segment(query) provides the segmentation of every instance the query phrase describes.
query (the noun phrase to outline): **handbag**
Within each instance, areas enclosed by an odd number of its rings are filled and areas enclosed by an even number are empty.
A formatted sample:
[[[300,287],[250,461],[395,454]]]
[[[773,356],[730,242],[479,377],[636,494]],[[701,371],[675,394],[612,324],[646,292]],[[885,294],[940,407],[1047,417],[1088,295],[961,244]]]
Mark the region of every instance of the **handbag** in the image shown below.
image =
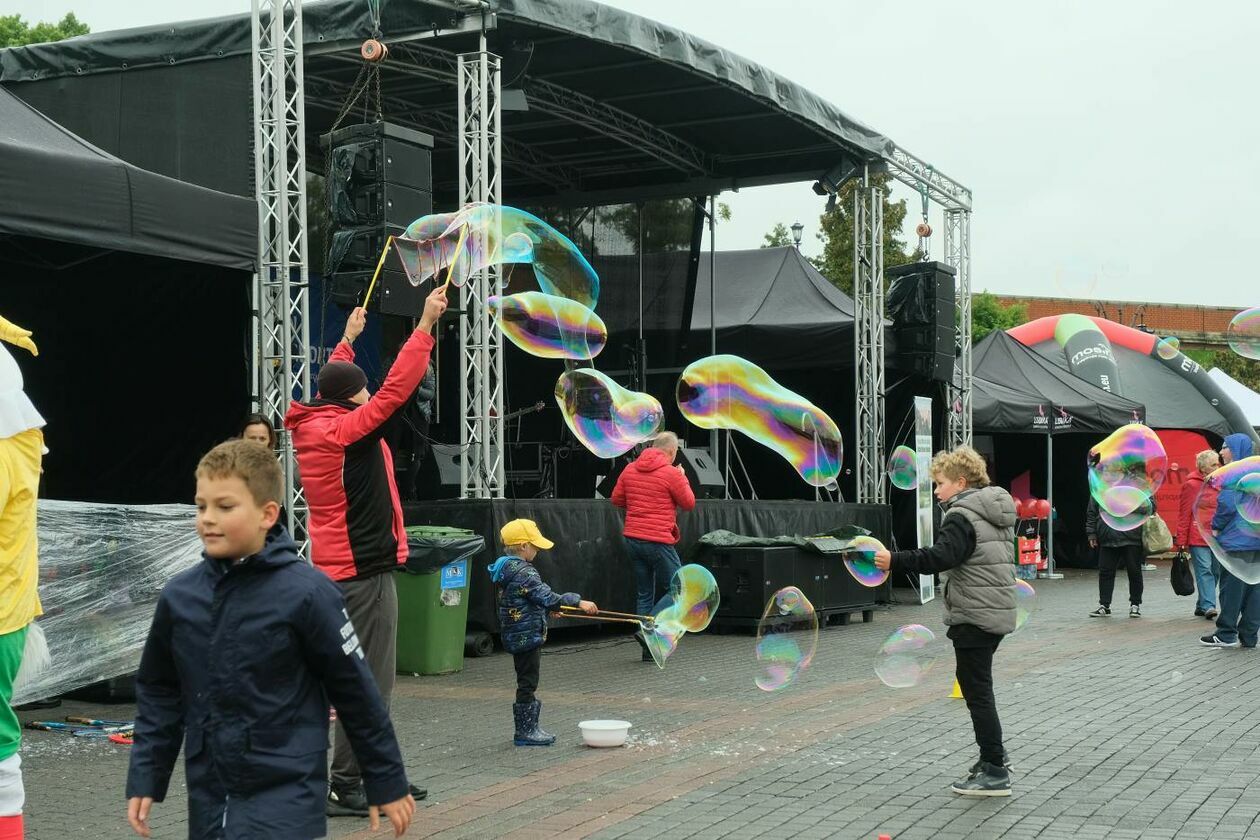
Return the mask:
[[[1167,525],[1157,513],[1152,513],[1142,525],[1142,542],[1145,552],[1148,556],[1163,553],[1171,549],[1173,545],[1172,535]]]
[[[1194,577],[1190,568],[1189,561],[1185,552],[1181,550],[1174,558],[1171,565],[1170,574],[1171,585],[1175,594],[1181,596],[1188,596],[1194,594],[1195,590]]]

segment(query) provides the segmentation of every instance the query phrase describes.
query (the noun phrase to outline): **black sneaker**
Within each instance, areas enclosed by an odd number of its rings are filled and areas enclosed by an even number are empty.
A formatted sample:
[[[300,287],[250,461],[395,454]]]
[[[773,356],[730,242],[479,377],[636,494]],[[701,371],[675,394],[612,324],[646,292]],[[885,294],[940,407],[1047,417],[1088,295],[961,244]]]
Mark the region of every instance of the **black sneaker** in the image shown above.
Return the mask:
[[[1193,614],[1196,617],[1205,617],[1205,610],[1200,608],[1196,607]]]
[[[418,802],[427,799],[427,789],[419,787],[413,784],[409,784],[409,794]]]
[[[1238,641],[1228,642],[1221,640],[1216,634],[1210,634],[1200,638],[1201,645],[1220,648],[1238,648],[1240,645]]]
[[[1219,611],[1215,607],[1207,609],[1204,614],[1204,618],[1208,620],[1214,620],[1219,616]]]
[[[1140,606],[1136,604],[1132,604],[1129,611],[1129,618],[1140,618],[1141,616]]]
[[[1089,617],[1109,617],[1111,614],[1110,607],[1100,604],[1097,608],[1089,613]]]
[[[356,816],[365,817],[369,816],[369,806],[362,786],[350,789],[330,788],[326,804],[326,816],[330,817],[349,816]]]
[[[952,785],[951,790],[959,795],[970,796],[997,797],[1010,796],[1011,790],[1010,775],[1006,768],[984,762],[978,762],[977,769],[964,780]]]

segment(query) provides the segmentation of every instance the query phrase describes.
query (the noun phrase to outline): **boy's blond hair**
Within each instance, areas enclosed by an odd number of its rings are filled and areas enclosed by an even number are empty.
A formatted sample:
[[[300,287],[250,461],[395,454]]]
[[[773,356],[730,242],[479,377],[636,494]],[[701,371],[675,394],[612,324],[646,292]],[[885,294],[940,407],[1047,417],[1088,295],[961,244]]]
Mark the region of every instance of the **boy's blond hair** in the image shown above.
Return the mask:
[[[260,443],[242,439],[233,439],[217,445],[201,458],[195,472],[197,478],[214,478],[237,477],[244,482],[256,504],[261,506],[268,502],[280,503],[282,476],[278,462],[273,452]]]
[[[931,477],[942,476],[954,481],[965,479],[968,487],[979,488],[988,486],[989,480],[986,464],[982,456],[973,448],[963,445],[948,452],[942,451],[935,455],[930,466]]]

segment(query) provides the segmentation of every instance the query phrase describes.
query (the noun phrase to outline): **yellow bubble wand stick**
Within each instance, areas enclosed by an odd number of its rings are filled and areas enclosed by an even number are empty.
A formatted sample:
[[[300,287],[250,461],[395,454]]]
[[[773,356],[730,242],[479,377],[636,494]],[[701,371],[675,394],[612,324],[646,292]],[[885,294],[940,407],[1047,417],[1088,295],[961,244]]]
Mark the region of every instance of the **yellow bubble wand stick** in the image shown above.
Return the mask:
[[[469,227],[465,225],[461,227],[461,232],[457,244],[456,249],[448,268],[448,272],[446,280],[442,287],[443,290],[450,286],[453,276],[454,268],[464,247]]]
[[[394,242],[394,235],[388,236],[384,246],[372,277],[363,302],[362,307],[366,308],[371,296],[378,278],[389,252],[389,249]]]

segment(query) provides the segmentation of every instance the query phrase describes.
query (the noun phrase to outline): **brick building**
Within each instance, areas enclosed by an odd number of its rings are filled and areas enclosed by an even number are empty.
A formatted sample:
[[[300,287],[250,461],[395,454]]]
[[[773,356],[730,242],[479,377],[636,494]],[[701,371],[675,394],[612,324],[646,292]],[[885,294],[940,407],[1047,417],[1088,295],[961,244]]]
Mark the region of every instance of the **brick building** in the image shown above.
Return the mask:
[[[1249,307],[1215,307],[1123,301],[1110,301],[1047,297],[996,295],[1002,304],[1025,305],[1029,320],[1070,313],[1101,317],[1136,328],[1143,328],[1162,336],[1179,338],[1182,346],[1214,349],[1226,345],[1224,334],[1230,321],[1237,313]]]

